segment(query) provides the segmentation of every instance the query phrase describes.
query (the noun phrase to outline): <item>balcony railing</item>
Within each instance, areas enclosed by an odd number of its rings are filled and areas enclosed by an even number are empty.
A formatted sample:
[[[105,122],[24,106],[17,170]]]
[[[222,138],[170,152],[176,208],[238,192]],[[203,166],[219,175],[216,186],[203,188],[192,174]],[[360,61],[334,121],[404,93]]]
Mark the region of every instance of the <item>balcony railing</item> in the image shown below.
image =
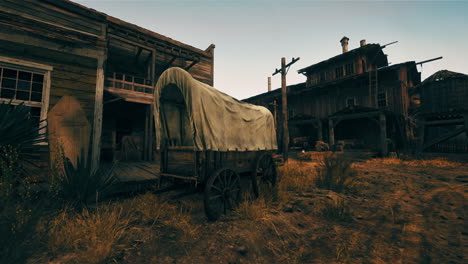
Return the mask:
[[[108,75],[105,80],[105,87],[108,88],[118,89],[137,92],[149,94],[153,94],[154,90],[153,88],[152,81],[147,79],[126,74],[118,73],[112,73],[110,76]]]

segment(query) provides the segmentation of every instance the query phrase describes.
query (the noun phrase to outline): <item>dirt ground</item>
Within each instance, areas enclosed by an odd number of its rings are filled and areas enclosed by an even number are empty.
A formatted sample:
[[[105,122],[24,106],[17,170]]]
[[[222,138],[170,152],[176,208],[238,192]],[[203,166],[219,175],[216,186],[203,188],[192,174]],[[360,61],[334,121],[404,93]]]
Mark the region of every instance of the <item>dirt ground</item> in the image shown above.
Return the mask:
[[[253,204],[250,217],[237,213],[226,215],[216,222],[208,222],[203,213],[202,195],[195,193],[184,195],[168,192],[174,202],[189,208],[193,223],[193,236],[185,239],[169,230],[158,230],[158,234],[127,251],[111,263],[383,263],[467,263],[468,230],[465,219],[468,175],[468,164],[442,160],[424,161],[404,161],[397,159],[373,159],[369,160],[358,160],[352,164],[357,172],[357,188],[352,192],[341,194],[313,187],[308,190],[289,190],[284,204],[273,206]],[[326,218],[322,212],[327,200],[332,200],[337,197],[345,201],[344,210],[349,213],[349,217],[340,219]],[[312,174],[317,164],[313,161],[290,160],[288,166],[295,166]]]

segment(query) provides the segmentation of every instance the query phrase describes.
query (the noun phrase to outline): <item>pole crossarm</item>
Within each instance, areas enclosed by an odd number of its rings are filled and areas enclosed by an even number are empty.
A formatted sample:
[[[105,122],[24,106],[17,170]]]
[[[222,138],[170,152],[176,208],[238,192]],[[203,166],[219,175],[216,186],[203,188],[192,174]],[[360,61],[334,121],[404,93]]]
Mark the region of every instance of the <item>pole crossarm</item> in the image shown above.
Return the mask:
[[[284,66],[286,67],[284,68],[289,68],[289,67],[300,59],[300,57],[296,57],[298,58],[292,58],[292,61]],[[277,74],[282,72],[282,69],[275,69],[275,72],[271,75],[273,76]]]

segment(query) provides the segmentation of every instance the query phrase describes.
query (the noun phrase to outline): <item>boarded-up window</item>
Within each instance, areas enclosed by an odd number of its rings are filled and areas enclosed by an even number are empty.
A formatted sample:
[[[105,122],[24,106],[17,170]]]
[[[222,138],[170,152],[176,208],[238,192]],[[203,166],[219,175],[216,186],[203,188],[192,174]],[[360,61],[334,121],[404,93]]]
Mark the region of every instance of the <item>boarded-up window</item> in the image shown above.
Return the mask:
[[[387,97],[385,92],[380,92],[379,94],[378,92],[377,99],[378,107],[386,107],[387,105]]]

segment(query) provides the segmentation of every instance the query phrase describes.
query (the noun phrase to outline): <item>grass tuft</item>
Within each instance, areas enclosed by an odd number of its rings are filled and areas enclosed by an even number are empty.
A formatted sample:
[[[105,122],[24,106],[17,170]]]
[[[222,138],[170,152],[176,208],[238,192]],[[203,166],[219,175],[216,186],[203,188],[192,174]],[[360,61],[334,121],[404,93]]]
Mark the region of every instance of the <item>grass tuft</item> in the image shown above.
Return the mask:
[[[48,248],[52,254],[56,256],[65,252],[73,253],[75,260],[79,263],[99,263],[109,258],[121,249],[121,243],[123,240],[126,232],[130,227],[130,223],[128,215],[121,206],[107,205],[94,209],[84,209],[79,213],[69,209],[65,209],[52,219],[48,230],[49,236],[47,243]]]
[[[352,167],[352,162],[339,156],[335,155],[325,156],[319,163],[319,167],[317,169],[317,176],[315,180],[315,185],[319,188],[330,190],[337,192],[342,192],[353,187],[355,180],[356,173]]]
[[[335,199],[326,201],[325,206],[322,210],[323,216],[328,219],[331,220],[335,220],[345,222],[350,222],[352,219],[349,206],[347,204],[344,199],[340,198]]]

